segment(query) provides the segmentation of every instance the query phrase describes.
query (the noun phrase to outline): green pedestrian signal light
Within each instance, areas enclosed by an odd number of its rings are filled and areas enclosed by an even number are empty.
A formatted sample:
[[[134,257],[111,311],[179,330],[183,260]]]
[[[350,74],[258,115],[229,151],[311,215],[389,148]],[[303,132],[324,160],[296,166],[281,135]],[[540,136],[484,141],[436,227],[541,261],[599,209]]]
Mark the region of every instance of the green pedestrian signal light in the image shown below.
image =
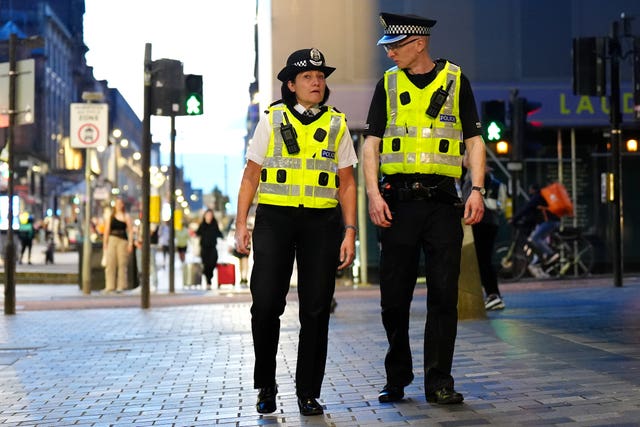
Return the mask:
[[[190,94],[185,103],[187,115],[198,115],[202,114],[202,103],[196,94]]]
[[[497,142],[505,138],[507,133],[506,124],[505,125],[506,111],[505,102],[501,100],[490,100],[488,101],[483,101],[481,105],[481,111],[483,127],[483,135],[486,142]]]
[[[502,139],[503,129],[497,122],[493,121],[491,122],[490,122],[487,128],[487,137],[488,141],[499,141]]]
[[[203,115],[203,88],[202,75],[196,75],[190,74],[184,76],[184,99],[182,108],[184,109],[184,115]]]

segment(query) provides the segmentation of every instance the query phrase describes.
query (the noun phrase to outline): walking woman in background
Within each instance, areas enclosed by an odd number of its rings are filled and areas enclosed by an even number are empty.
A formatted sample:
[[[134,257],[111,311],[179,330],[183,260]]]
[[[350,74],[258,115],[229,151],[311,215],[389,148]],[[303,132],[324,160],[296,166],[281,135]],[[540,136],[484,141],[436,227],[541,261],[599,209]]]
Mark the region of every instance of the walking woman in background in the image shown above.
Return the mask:
[[[203,263],[203,274],[206,280],[207,290],[210,290],[212,282],[213,272],[218,260],[217,243],[217,239],[223,237],[216,220],[212,209],[207,209],[204,214],[202,221],[197,229],[196,233],[200,238],[202,265]]]
[[[21,250],[19,260],[19,264],[22,264],[22,262],[25,251],[27,251],[27,258],[28,264],[32,264],[31,261],[31,255],[32,249],[33,239],[35,235],[35,228],[33,222],[33,217],[27,213],[26,216],[26,221],[23,222],[21,221],[18,231],[18,236],[21,243]]]
[[[106,255],[105,276],[106,285],[104,291],[106,294],[115,291],[119,293],[127,289],[128,277],[128,265],[129,257],[133,250],[133,237],[132,220],[126,211],[123,199],[117,198],[114,203],[110,219],[106,221],[103,242],[103,250]]]

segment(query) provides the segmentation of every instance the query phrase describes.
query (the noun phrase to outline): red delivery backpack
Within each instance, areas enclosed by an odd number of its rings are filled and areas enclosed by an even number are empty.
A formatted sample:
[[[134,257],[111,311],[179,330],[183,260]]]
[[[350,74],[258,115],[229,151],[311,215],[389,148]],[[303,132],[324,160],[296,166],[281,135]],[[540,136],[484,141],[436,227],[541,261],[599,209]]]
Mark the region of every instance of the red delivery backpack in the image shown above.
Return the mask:
[[[541,189],[541,193],[548,205],[548,209],[554,214],[560,217],[565,216],[574,216],[574,207],[572,202],[564,185],[558,182],[555,182]]]

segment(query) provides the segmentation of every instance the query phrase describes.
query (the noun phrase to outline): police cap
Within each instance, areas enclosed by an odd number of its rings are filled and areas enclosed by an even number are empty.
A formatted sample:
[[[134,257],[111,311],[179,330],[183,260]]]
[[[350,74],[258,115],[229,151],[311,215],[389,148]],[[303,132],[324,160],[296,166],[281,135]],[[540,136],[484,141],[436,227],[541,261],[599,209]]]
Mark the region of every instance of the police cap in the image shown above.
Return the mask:
[[[336,69],[333,67],[326,66],[324,56],[317,48],[313,48],[309,49],[304,49],[295,51],[288,57],[286,65],[278,74],[277,77],[280,81],[285,82],[295,79],[296,75],[304,71],[311,70],[318,70],[324,73],[325,78],[329,76]]]
[[[376,43],[379,45],[395,43],[409,36],[414,35],[429,36],[431,27],[435,25],[437,21],[414,15],[402,15],[387,13],[380,13],[380,21],[384,30],[384,36]]]

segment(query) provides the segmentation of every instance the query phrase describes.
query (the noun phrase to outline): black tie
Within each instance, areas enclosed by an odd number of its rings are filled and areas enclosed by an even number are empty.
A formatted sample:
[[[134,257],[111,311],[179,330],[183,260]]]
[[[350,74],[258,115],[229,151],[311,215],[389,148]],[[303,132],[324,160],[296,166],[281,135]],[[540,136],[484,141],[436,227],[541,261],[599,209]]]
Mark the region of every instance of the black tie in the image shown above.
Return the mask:
[[[316,115],[310,110],[305,110],[303,114],[304,116],[309,117],[313,117]]]

